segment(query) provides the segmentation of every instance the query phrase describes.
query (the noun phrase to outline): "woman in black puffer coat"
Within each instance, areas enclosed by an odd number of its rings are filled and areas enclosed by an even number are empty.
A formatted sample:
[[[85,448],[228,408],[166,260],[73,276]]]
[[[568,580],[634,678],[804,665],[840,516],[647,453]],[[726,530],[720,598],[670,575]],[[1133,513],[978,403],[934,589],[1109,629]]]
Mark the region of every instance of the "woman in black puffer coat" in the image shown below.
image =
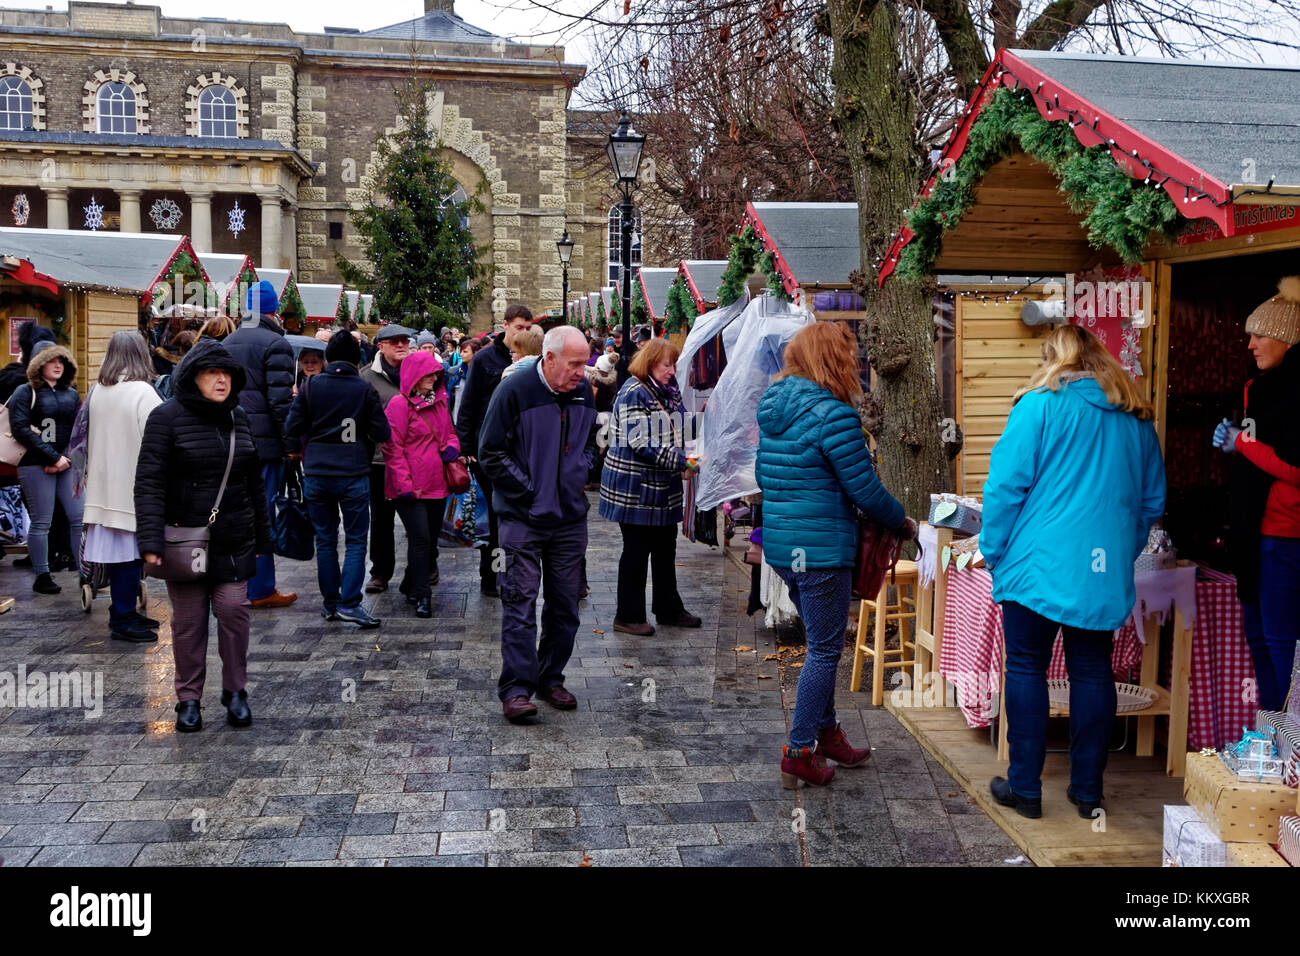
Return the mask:
[[[61,346],[48,345],[37,350],[27,365],[27,382],[15,389],[8,402],[11,429],[14,439],[27,449],[18,464],[18,474],[31,519],[28,536],[29,553],[36,576],[32,589],[38,593],[55,594],[62,590],[50,575],[49,536],[56,500],[61,503],[68,519],[69,539],[74,550],[80,545],[83,499],[75,490],[76,475],[65,453],[81,402],[75,387],[76,365],[70,352]]]
[[[167,582],[171,602],[178,732],[201,729],[200,708],[208,637],[209,605],[217,620],[220,657],[223,664],[222,704],[233,727],[252,723],[245,690],[250,616],[244,604],[248,579],[255,573],[257,556],[272,551],[261,465],[246,414],[239,404],[239,393],[245,382],[244,368],[216,341],[203,339],[191,349],[174,374],[174,397],[156,408],[148,417],[138,461],[134,492],[138,548],[146,563],[158,565],[165,550],[165,525],[196,527],[206,523],[217,496],[232,440],[236,449],[227,487],[211,530],[206,577],[196,582]]]

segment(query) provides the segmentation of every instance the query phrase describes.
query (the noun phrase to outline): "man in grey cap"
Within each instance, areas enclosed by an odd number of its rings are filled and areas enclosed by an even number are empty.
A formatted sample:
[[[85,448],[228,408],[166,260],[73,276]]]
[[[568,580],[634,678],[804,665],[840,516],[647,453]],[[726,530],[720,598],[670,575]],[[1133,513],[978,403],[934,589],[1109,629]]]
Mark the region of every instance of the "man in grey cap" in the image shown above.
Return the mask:
[[[385,498],[385,467],[381,447],[376,445],[370,468],[370,503],[371,513],[370,536],[371,577],[366,586],[366,594],[386,591],[395,568],[395,548],[394,537],[395,503]],[[373,386],[378,393],[382,407],[386,408],[389,401],[400,392],[400,366],[411,350],[412,331],[400,325],[389,324],[379,329],[375,339],[377,353],[372,363],[360,371],[361,378]]]

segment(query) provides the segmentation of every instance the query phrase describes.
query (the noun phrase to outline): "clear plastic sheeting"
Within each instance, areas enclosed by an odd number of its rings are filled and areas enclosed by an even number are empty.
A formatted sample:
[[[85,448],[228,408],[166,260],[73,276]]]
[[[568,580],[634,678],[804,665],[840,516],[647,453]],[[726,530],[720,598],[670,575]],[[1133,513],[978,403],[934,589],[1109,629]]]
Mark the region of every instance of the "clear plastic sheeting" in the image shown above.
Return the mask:
[[[747,299],[741,299],[729,305],[714,309],[698,317],[691,328],[683,345],[676,367],[676,379],[683,398],[684,407],[689,414],[698,414],[704,407],[712,389],[697,390],[689,385],[691,364],[697,352],[705,345],[721,334],[723,338],[723,349],[729,356],[739,334],[740,324],[733,321],[742,315],[748,304]]]
[[[812,313],[764,294],[750,301],[739,321],[731,323],[740,330],[733,346],[727,345],[727,365],[709,399],[700,424],[698,450],[701,457],[701,468],[696,501],[696,508],[707,510],[730,500],[760,491],[754,474],[759,434],[756,416],[760,398],[781,366],[785,347],[799,330],[814,321]]]

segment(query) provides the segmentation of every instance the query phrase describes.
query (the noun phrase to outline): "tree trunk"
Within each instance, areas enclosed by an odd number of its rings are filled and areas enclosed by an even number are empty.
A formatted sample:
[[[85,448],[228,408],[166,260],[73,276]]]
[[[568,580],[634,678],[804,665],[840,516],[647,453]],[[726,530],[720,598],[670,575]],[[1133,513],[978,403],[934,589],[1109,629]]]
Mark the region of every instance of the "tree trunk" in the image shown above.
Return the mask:
[[[917,108],[909,90],[900,82],[899,17],[891,0],[829,0],[828,9],[834,46],[832,77],[837,92],[836,118],[849,158],[858,205],[862,263],[861,273],[854,276],[855,287],[865,298],[868,319],[859,330],[876,376],[875,390],[863,410],[864,423],[876,438],[880,477],[890,492],[902,501],[909,515],[925,519],[930,493],[951,488],[951,465],[943,438],[946,430],[936,377],[933,346],[932,285],[891,278],[882,290],[877,288],[878,261],[884,256],[916,194],[920,160],[912,147]]]

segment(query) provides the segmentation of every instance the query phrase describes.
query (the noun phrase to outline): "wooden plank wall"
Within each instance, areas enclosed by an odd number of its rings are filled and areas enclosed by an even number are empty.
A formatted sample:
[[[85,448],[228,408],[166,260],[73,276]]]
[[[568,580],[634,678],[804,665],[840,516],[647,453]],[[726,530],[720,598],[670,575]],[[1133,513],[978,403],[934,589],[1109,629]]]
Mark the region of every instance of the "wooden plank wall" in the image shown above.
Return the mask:
[[[957,416],[964,433],[964,448],[958,460],[958,493],[980,497],[988,471],[990,453],[1007,420],[1014,394],[1040,365],[1040,339],[1050,331],[1050,326],[1029,327],[1019,318],[1023,302],[1026,298],[1043,298],[1039,293],[1016,296],[1011,302],[981,302],[978,296],[957,295],[956,320],[958,333],[956,374],[958,403]]]
[[[76,311],[75,335],[73,345],[73,353],[79,365],[78,389],[84,395],[97,376],[107,348],[108,341],[115,332],[123,329],[134,330],[139,329],[138,298],[107,293],[89,292],[78,296],[80,308]]]

